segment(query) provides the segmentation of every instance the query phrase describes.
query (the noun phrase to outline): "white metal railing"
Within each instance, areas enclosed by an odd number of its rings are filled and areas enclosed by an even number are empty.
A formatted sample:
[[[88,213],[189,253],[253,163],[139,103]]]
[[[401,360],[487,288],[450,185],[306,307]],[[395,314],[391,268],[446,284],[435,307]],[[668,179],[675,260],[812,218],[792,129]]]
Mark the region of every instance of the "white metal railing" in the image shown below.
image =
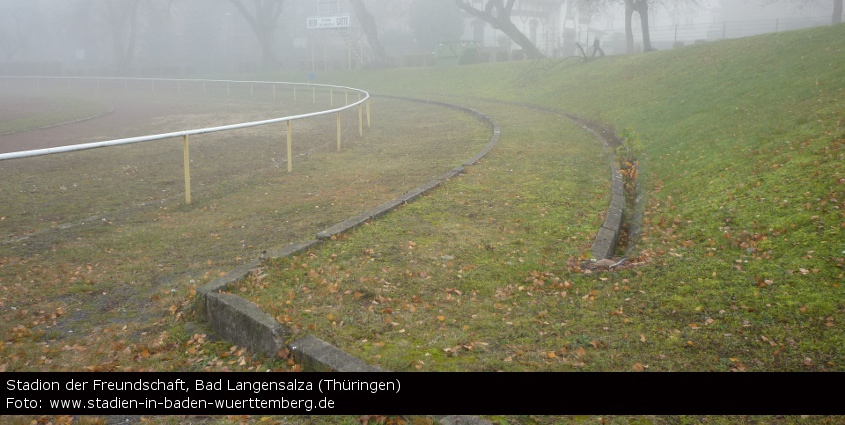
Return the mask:
[[[337,114],[337,150],[341,151],[341,112],[358,106],[359,135],[363,135],[363,112],[366,108],[367,126],[371,125],[369,92],[351,87],[318,84],[263,81],[213,80],[142,78],[98,77],[28,77],[6,76],[6,84],[11,79],[22,79],[35,80],[40,85],[42,80],[100,80],[123,81],[125,86],[130,81],[149,81],[153,90],[156,82],[176,82],[181,92],[181,83],[203,83],[204,92],[206,83],[226,83],[228,94],[232,84],[249,84],[253,94],[255,84],[272,86],[275,98],[277,85],[293,87],[294,100],[296,100],[296,87],[311,87],[312,100],[316,102],[316,88],[329,90],[332,107],[334,103],[334,90],[343,90],[346,98],[346,106],[316,112],[234,124],[127,138],[33,150],[13,152],[0,154],[0,161],[115,146],[182,137],[183,143],[186,203],[191,204],[189,136],[215,132],[234,130],[276,123],[286,122],[287,158],[287,171],[292,172],[292,139],[291,135],[292,121],[308,118],[333,114]],[[350,104],[347,96],[350,91],[358,93],[358,100]]]

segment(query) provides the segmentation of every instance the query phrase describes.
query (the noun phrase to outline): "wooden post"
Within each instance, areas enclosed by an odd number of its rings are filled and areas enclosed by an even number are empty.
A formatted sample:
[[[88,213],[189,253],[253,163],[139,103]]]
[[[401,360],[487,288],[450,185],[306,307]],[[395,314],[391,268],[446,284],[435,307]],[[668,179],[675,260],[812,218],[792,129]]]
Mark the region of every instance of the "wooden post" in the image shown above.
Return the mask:
[[[359,128],[359,136],[363,136],[363,106],[362,104],[358,104],[358,108]]]
[[[330,89],[330,106],[333,107],[333,89]]]
[[[290,172],[292,171],[292,141],[291,128],[292,124],[290,120],[286,122],[287,124],[287,171]]]
[[[340,152],[341,150],[341,112],[337,112],[337,151]]]
[[[370,110],[370,98],[368,97],[366,101],[366,107],[367,123],[368,129],[371,125]]]
[[[185,196],[186,204],[191,204],[191,195],[190,172],[189,143],[189,139],[188,135],[184,135],[183,138],[184,167],[185,185]]]

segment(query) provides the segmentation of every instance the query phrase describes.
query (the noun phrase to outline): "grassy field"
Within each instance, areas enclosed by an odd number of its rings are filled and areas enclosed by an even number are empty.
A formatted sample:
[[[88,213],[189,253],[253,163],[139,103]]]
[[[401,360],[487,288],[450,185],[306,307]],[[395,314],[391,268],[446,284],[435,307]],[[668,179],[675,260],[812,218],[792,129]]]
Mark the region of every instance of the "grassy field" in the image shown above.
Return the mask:
[[[253,359],[243,349],[205,337],[207,332],[183,317],[195,287],[267,251],[313,236],[317,231],[408,191],[420,182],[447,171],[484,145],[489,128],[466,114],[416,103],[384,99],[373,102],[373,125],[359,138],[356,111],[343,115],[343,152],[336,152],[335,117],[294,122],[294,172],[285,169],[284,125],[194,137],[191,145],[193,204],[184,205],[181,139],[1,162],[0,267],[3,342],[0,348],[3,370],[226,370],[287,369],[284,359]],[[213,98],[219,108],[184,109],[182,115],[154,119],[147,131],[176,127],[189,128],[267,115],[267,106],[248,99]],[[298,110],[276,107],[273,112],[283,115],[315,108],[309,101]]]

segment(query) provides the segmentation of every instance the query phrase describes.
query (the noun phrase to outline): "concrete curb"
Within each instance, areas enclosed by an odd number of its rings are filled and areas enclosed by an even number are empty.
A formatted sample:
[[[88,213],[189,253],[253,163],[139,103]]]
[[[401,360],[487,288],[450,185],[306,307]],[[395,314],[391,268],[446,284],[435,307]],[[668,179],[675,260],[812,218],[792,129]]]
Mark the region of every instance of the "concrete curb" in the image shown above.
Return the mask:
[[[221,293],[225,288],[246,278],[261,265],[261,261],[253,261],[237,267],[227,274],[212,281],[197,290],[194,307],[198,317],[210,323],[212,329],[225,339],[253,351],[272,357],[285,347],[285,340],[291,335],[288,329],[253,303],[232,294]],[[339,234],[346,232],[414,200],[445,182],[462,174],[465,166],[476,164],[494,148],[500,137],[500,126],[490,117],[473,109],[445,103],[390,96],[399,99],[434,104],[470,113],[489,125],[493,131],[490,141],[480,152],[457,167],[394,199],[346,220],[318,233],[315,240],[294,243],[280,250],[268,253],[263,257],[274,259],[288,257],[308,250]],[[308,335],[287,344],[296,359],[303,367],[303,371],[324,372],[330,371],[343,372],[383,372],[379,369],[312,335]],[[493,424],[476,416],[447,416],[438,419],[442,424],[491,425]]]
[[[290,333],[288,329],[253,303],[237,296],[220,292],[230,285],[246,278],[261,265],[259,260],[240,265],[224,276],[218,278],[199,288],[194,303],[198,318],[208,322],[221,337],[238,345],[271,357],[276,355],[283,348]],[[494,148],[500,138],[500,128],[491,117],[472,109],[449,104],[407,98],[393,97],[399,99],[434,104],[470,113],[489,125],[493,131],[490,141],[480,152],[459,166],[394,199],[346,220],[318,233],[315,240],[294,243],[280,250],[267,253],[264,258],[282,258],[305,252],[321,243],[389,212],[416,199],[447,181],[462,174],[465,166],[476,164]],[[344,372],[379,372],[383,371],[312,335],[308,335],[287,345],[304,371],[325,372],[329,371]],[[447,416],[438,419],[442,424],[493,425],[487,421],[475,416]]]
[[[0,136],[5,136],[23,133],[25,132],[32,131],[48,129],[66,125],[78,123],[91,120],[112,114],[116,109],[112,107],[107,111],[96,115],[88,116],[72,120],[43,126],[35,128],[14,131],[0,134]]]
[[[621,230],[622,220],[625,210],[626,201],[624,191],[624,181],[613,154],[613,144],[600,133],[601,127],[575,114],[561,112],[550,108],[540,106],[518,103],[514,103],[520,106],[558,115],[568,119],[586,131],[590,133],[609,150],[608,159],[611,170],[611,196],[604,223],[595,236],[591,249],[591,254],[597,259],[612,258],[618,243]]]
[[[248,347],[252,350],[269,357],[274,357],[285,345],[285,341],[289,334],[288,329],[254,304],[238,296],[230,294],[213,292],[206,295],[206,301],[209,321],[212,328],[220,335],[225,335],[226,339],[241,347]]]
[[[368,364],[362,360],[322,340],[311,335],[308,335],[289,344],[289,347],[294,356],[294,359],[300,363],[304,370],[316,372],[383,372],[382,369]]]

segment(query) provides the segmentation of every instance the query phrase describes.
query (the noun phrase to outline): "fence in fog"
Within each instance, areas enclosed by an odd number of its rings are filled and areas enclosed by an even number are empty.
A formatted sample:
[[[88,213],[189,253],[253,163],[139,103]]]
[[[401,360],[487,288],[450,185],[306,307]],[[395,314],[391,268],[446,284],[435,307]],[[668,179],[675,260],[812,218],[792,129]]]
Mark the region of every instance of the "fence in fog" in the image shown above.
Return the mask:
[[[832,21],[830,16],[823,17],[804,17],[714,22],[710,23],[659,25],[649,27],[652,44],[659,48],[670,48],[677,43],[690,44],[701,41],[738,38],[769,33],[829,25]]]
[[[317,91],[329,94],[331,109],[303,114],[196,129],[56,147],[0,154],[0,161],[131,144],[175,138],[183,138],[183,148],[186,204],[191,204],[189,137],[207,133],[229,131],[277,123],[286,123],[287,159],[288,172],[292,171],[292,122],[314,117],[336,114],[337,136],[337,151],[341,150],[342,135],[341,126],[341,112],[357,107],[359,135],[363,135],[363,115],[366,108],[367,127],[371,125],[369,92],[349,87],[320,84],[259,81],[172,79],[156,78],[84,77],[48,77],[44,76],[28,77],[5,76],[3,84],[7,87],[24,85],[41,89],[45,89],[52,85],[61,85],[68,87],[82,83],[101,89],[107,88],[129,90],[138,88],[142,85],[150,91],[174,89],[178,92],[190,89],[206,92],[211,88],[221,90],[224,86],[228,95],[233,89],[248,86],[251,94],[257,90],[271,90],[275,99],[280,91],[290,92],[293,101],[297,101],[297,96],[310,96],[312,102],[316,103]],[[343,92],[344,105],[334,108],[336,91],[339,96]],[[349,103],[349,92],[359,98]]]

